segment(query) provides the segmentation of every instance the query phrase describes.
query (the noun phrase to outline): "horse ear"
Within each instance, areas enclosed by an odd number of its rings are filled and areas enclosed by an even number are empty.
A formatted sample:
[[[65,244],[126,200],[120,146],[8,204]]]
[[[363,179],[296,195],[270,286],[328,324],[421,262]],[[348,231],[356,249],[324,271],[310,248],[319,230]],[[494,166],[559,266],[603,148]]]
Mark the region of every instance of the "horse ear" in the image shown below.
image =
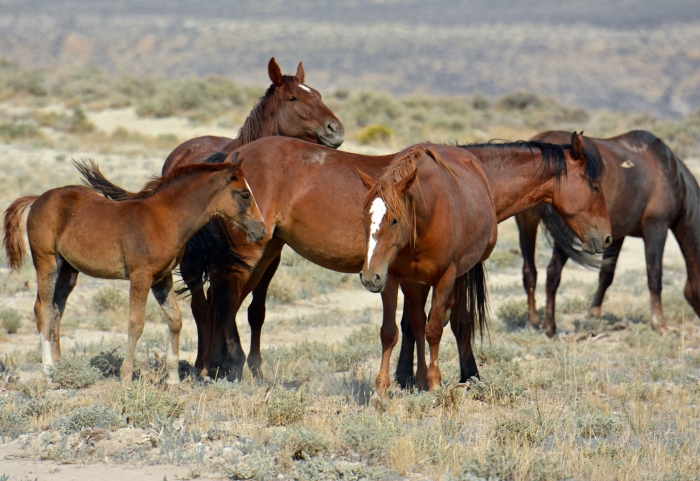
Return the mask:
[[[572,159],[577,160],[581,160],[584,156],[583,151],[584,147],[583,134],[583,130],[580,134],[574,131],[571,138],[571,155]]]
[[[360,178],[364,186],[369,190],[370,190],[375,186],[377,182],[372,177],[367,174],[363,172],[356,166],[354,167]]]
[[[231,181],[238,177],[242,175],[241,166],[242,168],[242,163],[244,159],[239,158],[239,152],[234,152],[231,157],[229,161],[233,164],[227,171],[227,175]]]
[[[405,193],[412,187],[415,182],[417,178],[417,167],[409,174],[404,177],[399,181],[395,185],[397,190],[400,195]]]
[[[303,64],[300,60],[297,71],[295,75],[296,78],[299,83],[304,83],[305,76],[305,72],[303,66]]]
[[[282,73],[280,68],[276,62],[273,56],[268,63],[268,71],[269,77],[273,84],[277,86],[282,84]]]

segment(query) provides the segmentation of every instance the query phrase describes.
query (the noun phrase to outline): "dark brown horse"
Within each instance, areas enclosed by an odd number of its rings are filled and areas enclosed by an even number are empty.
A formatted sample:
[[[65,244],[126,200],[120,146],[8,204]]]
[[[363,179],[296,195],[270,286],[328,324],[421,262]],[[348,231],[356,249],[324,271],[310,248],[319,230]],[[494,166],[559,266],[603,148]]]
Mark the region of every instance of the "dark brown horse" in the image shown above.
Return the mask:
[[[374,177],[379,177],[395,155],[374,157],[341,152],[291,139],[260,139],[237,150],[247,160],[247,177],[256,195],[268,228],[268,237],[261,242],[249,245],[237,245],[235,249],[254,269],[231,272],[221,268],[211,276],[215,302],[209,302],[211,318],[216,320],[212,366],[235,377],[241,375],[245,359],[235,322],[235,316],[244,298],[252,291],[253,299],[248,311],[252,334],[248,364],[256,373],[260,366],[260,336],[265,314],[265,298],[268,286],[279,264],[279,255],[285,243],[314,263],[336,271],[358,273],[367,253],[360,216],[365,189],[353,170],[355,166]],[[583,239],[602,249],[610,231],[603,196],[591,187],[597,187],[597,163],[585,152],[575,136],[574,145],[562,147],[538,142],[497,145],[474,145],[465,148],[481,159],[489,179],[499,220],[544,202],[551,202]],[[408,301],[413,291],[421,292],[414,284],[408,283],[401,286]],[[212,344],[201,343],[199,359],[207,357]],[[121,198],[129,197],[123,190],[118,195],[96,182],[96,188]],[[206,302],[204,311],[194,311],[195,315],[207,319]],[[426,300],[418,298],[416,312],[421,311]],[[234,244],[244,244],[236,239],[236,231],[229,231]],[[198,329],[208,324],[198,320]],[[215,254],[208,257],[214,260],[223,256]]]
[[[172,271],[179,263],[188,240],[215,216],[221,216],[238,228],[254,243],[266,234],[259,210],[242,172],[240,162],[233,163],[201,164],[177,169],[170,174],[150,182],[138,199],[121,202],[109,201],[85,186],[69,186],[51,190],[40,196],[25,196],[12,203],[5,213],[4,226],[4,243],[10,267],[15,270],[21,266],[25,252],[21,223],[24,211],[31,207],[27,220],[27,230],[33,262],[37,273],[37,296],[35,311],[41,342],[44,371],[48,374],[51,365],[60,359],[60,322],[68,297],[75,285],[80,272],[93,277],[109,279],[128,279],[130,283],[128,350],[120,372],[122,384],[131,382],[136,344],[144,328],[146,302],[149,288],[166,314],[170,331],[166,359],[169,383],[179,383],[178,364],[181,314],[174,295]],[[99,173],[96,165],[76,164],[79,170]]]
[[[210,155],[217,152],[231,153],[240,146],[266,136],[283,136],[294,137],[334,148],[338,148],[344,141],[344,129],[341,123],[322,101],[320,93],[304,84],[305,74],[301,61],[294,76],[283,75],[273,56],[268,65],[268,74],[272,83],[251,112],[241,128],[236,139],[212,136],[204,136],[189,140],[175,148],[167,158],[163,167],[163,175],[180,166],[201,162]]]
[[[399,153],[377,180],[358,170],[362,182],[369,191],[365,197],[362,216],[368,252],[359,278],[370,292],[381,292],[383,305],[383,321],[380,333],[382,348],[381,366],[376,382],[377,395],[383,399],[390,384],[389,366],[391,353],[398,339],[396,316],[398,290],[402,281],[420,283],[433,288],[432,304],[427,325],[421,316],[413,316],[420,320],[411,326],[418,343],[418,383],[432,389],[439,388],[442,375],[437,364],[444,321],[450,317],[453,331],[468,333],[457,340],[460,344],[470,343],[475,327],[483,325],[487,302],[484,276],[469,276],[470,270],[483,271],[481,263],[489,256],[496,242],[498,230],[496,212],[488,182],[480,161],[466,150],[445,146],[423,144]],[[429,343],[430,367],[425,364],[425,339]],[[473,298],[468,301],[467,291],[475,292]]]
[[[661,302],[662,280],[662,258],[668,230],[672,231],[678,242],[686,262],[688,276],[684,296],[699,316],[700,313],[700,188],[687,168],[660,139],[646,131],[632,131],[619,136],[606,139],[584,138],[586,148],[600,156],[603,164],[602,188],[606,196],[612,229],[613,244],[604,251],[598,287],[589,311],[592,316],[599,317],[605,293],[612,282],[619,252],[626,236],[642,237],[644,241],[651,306],[651,326],[658,331],[667,330]],[[543,327],[550,337],[556,334],[555,313],[555,296],[560,280],[561,271],[568,258],[591,266],[590,259],[573,247],[570,237],[554,223],[550,223],[554,244],[552,259],[547,269],[547,302]],[[524,261],[523,280],[528,299],[530,325],[539,326],[534,297],[537,273],[534,258],[536,236],[538,223],[545,213],[536,209],[519,214],[516,218],[520,232],[520,243]],[[539,141],[558,142],[564,138],[566,132],[546,132],[533,137]]]

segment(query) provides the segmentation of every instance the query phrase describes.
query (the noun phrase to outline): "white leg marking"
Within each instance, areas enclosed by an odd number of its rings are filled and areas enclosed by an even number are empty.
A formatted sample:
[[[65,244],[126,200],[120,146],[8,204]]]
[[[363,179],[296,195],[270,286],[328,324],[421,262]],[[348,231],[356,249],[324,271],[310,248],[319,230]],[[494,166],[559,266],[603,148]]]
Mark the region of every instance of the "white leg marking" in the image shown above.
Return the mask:
[[[303,84],[298,85],[303,89],[310,93],[312,93],[311,89],[307,86]]]
[[[249,184],[247,180],[248,179],[244,179],[246,185],[251,194],[254,203],[258,209],[258,210],[260,213],[261,218],[263,222],[264,223],[265,223],[263,215],[261,210],[258,205],[254,195],[252,189]]]
[[[49,372],[49,367],[53,366],[53,361],[51,349],[51,345],[49,340],[44,337],[43,331],[40,335],[40,341],[42,352],[42,362],[44,371],[47,376]]]
[[[377,241],[376,237],[381,223],[387,211],[385,203],[379,196],[372,203],[370,208],[371,220],[370,232],[368,244],[367,259],[367,265],[369,268]]]

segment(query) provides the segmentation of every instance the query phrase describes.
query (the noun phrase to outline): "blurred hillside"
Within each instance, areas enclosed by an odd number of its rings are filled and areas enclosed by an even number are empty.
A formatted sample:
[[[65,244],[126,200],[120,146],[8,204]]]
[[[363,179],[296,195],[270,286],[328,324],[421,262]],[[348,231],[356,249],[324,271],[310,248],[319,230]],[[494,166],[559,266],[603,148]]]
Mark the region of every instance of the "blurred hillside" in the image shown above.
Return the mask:
[[[138,1],[78,0],[47,2],[40,0],[0,0],[0,57],[26,68],[55,67],[66,69],[95,66],[107,72],[137,76],[186,77],[216,74],[229,76],[244,84],[260,84],[265,77],[266,60],[275,55],[286,71],[293,71],[299,59],[304,61],[309,83],[324,91],[336,89],[388,91],[394,94],[424,92],[433,94],[468,95],[478,93],[494,98],[521,89],[587,108],[647,112],[664,117],[679,117],[700,108],[700,6],[693,0],[576,1],[458,0],[415,1],[379,0],[269,2],[157,0]]]

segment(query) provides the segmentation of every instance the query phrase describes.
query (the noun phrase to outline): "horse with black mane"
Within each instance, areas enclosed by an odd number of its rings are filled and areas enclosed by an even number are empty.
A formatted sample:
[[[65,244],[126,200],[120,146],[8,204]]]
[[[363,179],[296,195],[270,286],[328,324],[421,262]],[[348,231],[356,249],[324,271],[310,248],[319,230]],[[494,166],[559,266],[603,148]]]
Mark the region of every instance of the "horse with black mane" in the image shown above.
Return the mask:
[[[686,262],[687,280],[684,291],[685,298],[700,316],[700,189],[696,180],[681,160],[657,137],[647,131],[632,131],[616,137],[604,139],[584,137],[585,148],[600,157],[604,167],[601,186],[606,197],[612,230],[613,242],[604,252],[602,264],[580,252],[574,244],[573,238],[550,211],[540,208],[520,213],[516,217],[520,234],[520,244],[523,257],[523,282],[528,299],[529,321],[532,326],[539,327],[539,321],[534,298],[537,276],[534,256],[538,224],[544,219],[554,243],[552,257],[548,267],[546,285],[547,301],[543,328],[549,337],[556,334],[555,311],[555,297],[564,264],[569,258],[584,265],[600,268],[599,284],[589,309],[590,316],[599,317],[605,293],[612,283],[618,256],[626,236],[640,237],[644,240],[651,314],[651,326],[662,333],[667,329],[661,301],[662,283],[662,258],[668,230],[673,232]],[[544,142],[559,142],[565,138],[566,132],[550,131],[536,135],[534,139]]]
[[[268,138],[247,144],[236,151],[247,160],[247,178],[254,191],[267,225],[268,235],[260,243],[232,248],[251,269],[229,269],[225,253],[210,249],[218,242],[202,243],[195,237],[182,262],[183,268],[191,271],[212,269],[209,324],[206,311],[194,311],[195,316],[204,316],[197,322],[198,328],[214,329],[213,341],[200,344],[198,359],[200,365],[234,377],[241,376],[245,358],[234,318],[243,300],[252,290],[253,299],[248,310],[251,333],[251,347],[247,360],[251,369],[257,373],[261,367],[260,336],[265,314],[265,299],[268,286],[279,264],[281,251],[285,243],[307,259],[323,267],[342,272],[356,273],[361,270],[367,250],[360,216],[365,189],[354,171],[355,167],[378,179],[395,156],[368,156],[338,151],[294,139]],[[570,145],[559,146],[539,142],[470,146],[465,149],[481,161],[492,191],[499,221],[544,202],[552,204],[564,217],[568,224],[592,249],[601,250],[609,241],[609,226],[604,197],[598,190],[599,165],[585,149],[578,135],[573,135]],[[405,282],[401,286],[412,312],[418,315],[423,311],[427,296],[420,284]],[[470,348],[461,354],[463,377],[477,374]],[[446,149],[464,156],[465,148],[441,146],[441,152]],[[226,154],[212,156],[211,161],[223,161]],[[98,191],[106,190],[101,182],[93,182]],[[221,234],[221,230],[212,230],[207,235]],[[121,199],[130,195],[122,190]]]

